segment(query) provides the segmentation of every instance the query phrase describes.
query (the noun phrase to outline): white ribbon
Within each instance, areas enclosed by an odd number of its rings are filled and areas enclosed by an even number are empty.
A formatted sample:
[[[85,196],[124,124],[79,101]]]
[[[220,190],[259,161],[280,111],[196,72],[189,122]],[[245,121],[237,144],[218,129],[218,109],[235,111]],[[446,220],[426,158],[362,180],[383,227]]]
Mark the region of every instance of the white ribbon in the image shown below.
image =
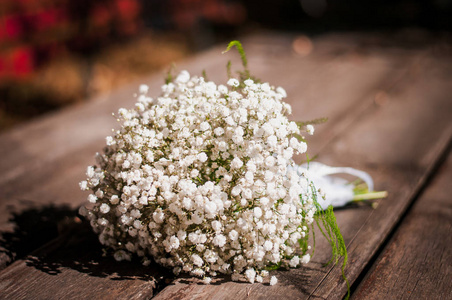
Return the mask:
[[[373,192],[373,181],[370,175],[363,171],[348,167],[333,167],[317,162],[310,162],[309,165],[305,164],[296,167],[298,175],[305,174],[306,177],[313,182],[315,187],[318,189],[320,188],[325,195],[325,201],[320,200],[319,203],[324,210],[330,205],[334,207],[341,207],[353,201],[354,193],[354,186],[344,179],[330,176],[329,175],[342,173],[351,175],[362,179],[367,185],[369,192]]]

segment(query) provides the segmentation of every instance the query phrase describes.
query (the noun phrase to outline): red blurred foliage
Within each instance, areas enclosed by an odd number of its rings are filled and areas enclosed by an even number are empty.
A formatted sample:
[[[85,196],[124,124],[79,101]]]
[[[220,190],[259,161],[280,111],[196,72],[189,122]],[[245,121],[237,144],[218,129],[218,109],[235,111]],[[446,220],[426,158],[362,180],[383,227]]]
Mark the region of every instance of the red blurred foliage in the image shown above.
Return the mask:
[[[113,17],[113,15],[111,9],[110,9],[104,5],[100,4],[97,4],[93,6],[92,12],[90,17],[90,21],[93,23],[94,27],[103,28],[108,27]]]
[[[140,6],[138,2],[134,0],[116,0],[116,8],[117,24],[116,28],[117,32],[123,35],[131,35],[135,34],[138,30],[138,23],[133,21],[139,18],[140,12]]]
[[[34,68],[35,64],[35,59],[33,49],[27,46],[18,46],[17,48],[9,49],[9,50],[0,52],[0,79],[14,78],[17,79],[27,79],[31,74]]]
[[[12,64],[13,68],[12,68],[15,75],[20,78],[26,78],[30,74],[33,69],[34,65],[33,51],[30,47],[24,46],[25,47],[17,48],[12,54]]]
[[[9,15],[4,18],[2,24],[5,27],[1,28],[0,26],[0,37],[4,37],[8,39],[13,40],[19,37],[23,32],[23,30],[21,20],[19,15]]]
[[[237,0],[113,0],[0,0],[0,78],[9,78],[18,79],[27,78],[26,74],[33,73],[35,68],[65,51],[74,51],[84,54],[93,53],[117,38],[121,38],[136,35],[143,27],[143,23],[154,17],[165,27],[185,32],[194,29],[199,31],[199,26],[238,26],[246,20],[246,11],[244,5]],[[149,11],[143,10],[142,6],[146,6]]]
[[[215,24],[238,25],[244,22],[246,18],[246,11],[243,5],[239,2],[215,0],[171,0],[169,6],[171,10],[176,26],[181,29],[186,29],[196,25],[196,22],[200,19],[205,19]]]
[[[87,48],[96,48],[98,44],[113,38],[115,34],[126,36],[136,34],[140,28],[140,0],[101,0],[97,1],[85,0],[0,0],[0,79],[24,79],[29,77],[37,66],[52,58],[62,51],[70,50],[75,46],[74,50],[79,50]]]
[[[39,34],[39,32],[44,31],[51,29],[59,24],[60,22],[65,20],[66,16],[66,12],[61,8],[50,8],[52,9],[42,10],[37,12],[31,16],[31,25],[36,34]]]
[[[116,0],[116,5],[117,9],[118,17],[123,20],[132,20],[136,18],[139,15],[140,11],[140,6],[138,2],[134,0]]]

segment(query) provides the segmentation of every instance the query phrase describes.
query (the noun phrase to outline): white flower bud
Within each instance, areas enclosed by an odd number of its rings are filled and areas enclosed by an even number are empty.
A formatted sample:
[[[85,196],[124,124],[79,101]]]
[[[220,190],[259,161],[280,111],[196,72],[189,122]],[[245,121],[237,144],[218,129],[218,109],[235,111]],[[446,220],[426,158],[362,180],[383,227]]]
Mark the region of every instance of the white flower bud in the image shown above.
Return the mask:
[[[238,87],[240,83],[239,82],[238,80],[234,78],[230,78],[227,83],[229,86]]]

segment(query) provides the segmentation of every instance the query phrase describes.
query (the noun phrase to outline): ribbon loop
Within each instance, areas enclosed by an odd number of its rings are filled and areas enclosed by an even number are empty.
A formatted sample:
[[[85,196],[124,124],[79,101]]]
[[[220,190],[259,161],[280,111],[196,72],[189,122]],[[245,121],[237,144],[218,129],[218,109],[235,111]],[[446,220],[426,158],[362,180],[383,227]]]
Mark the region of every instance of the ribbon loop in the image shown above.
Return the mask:
[[[354,186],[345,179],[329,176],[335,174],[348,174],[359,178],[365,182],[370,192],[373,191],[373,181],[370,175],[366,172],[349,167],[333,167],[317,162],[311,162],[311,163],[298,166],[296,168],[298,175],[305,174],[307,178],[313,182],[316,187],[321,189],[325,195],[325,201],[319,201],[319,203],[324,210],[330,205],[334,207],[340,207],[345,205],[352,201],[354,196]]]

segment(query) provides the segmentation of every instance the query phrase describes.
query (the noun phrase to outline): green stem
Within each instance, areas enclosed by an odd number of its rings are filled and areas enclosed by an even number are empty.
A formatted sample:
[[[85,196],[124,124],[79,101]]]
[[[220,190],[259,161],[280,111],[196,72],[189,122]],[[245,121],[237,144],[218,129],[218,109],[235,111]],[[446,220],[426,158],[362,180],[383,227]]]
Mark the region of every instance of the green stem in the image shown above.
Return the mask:
[[[358,194],[353,197],[353,201],[358,202],[358,201],[369,200],[377,199],[386,198],[388,195],[387,191],[381,191],[379,192],[371,192],[362,194]]]
[[[250,73],[248,69],[247,62],[247,60],[245,52],[240,42],[236,40],[234,40],[229,43],[225,51],[222,52],[223,54],[227,52],[234,46],[236,47],[240,55],[244,69],[246,79],[250,77]]]

